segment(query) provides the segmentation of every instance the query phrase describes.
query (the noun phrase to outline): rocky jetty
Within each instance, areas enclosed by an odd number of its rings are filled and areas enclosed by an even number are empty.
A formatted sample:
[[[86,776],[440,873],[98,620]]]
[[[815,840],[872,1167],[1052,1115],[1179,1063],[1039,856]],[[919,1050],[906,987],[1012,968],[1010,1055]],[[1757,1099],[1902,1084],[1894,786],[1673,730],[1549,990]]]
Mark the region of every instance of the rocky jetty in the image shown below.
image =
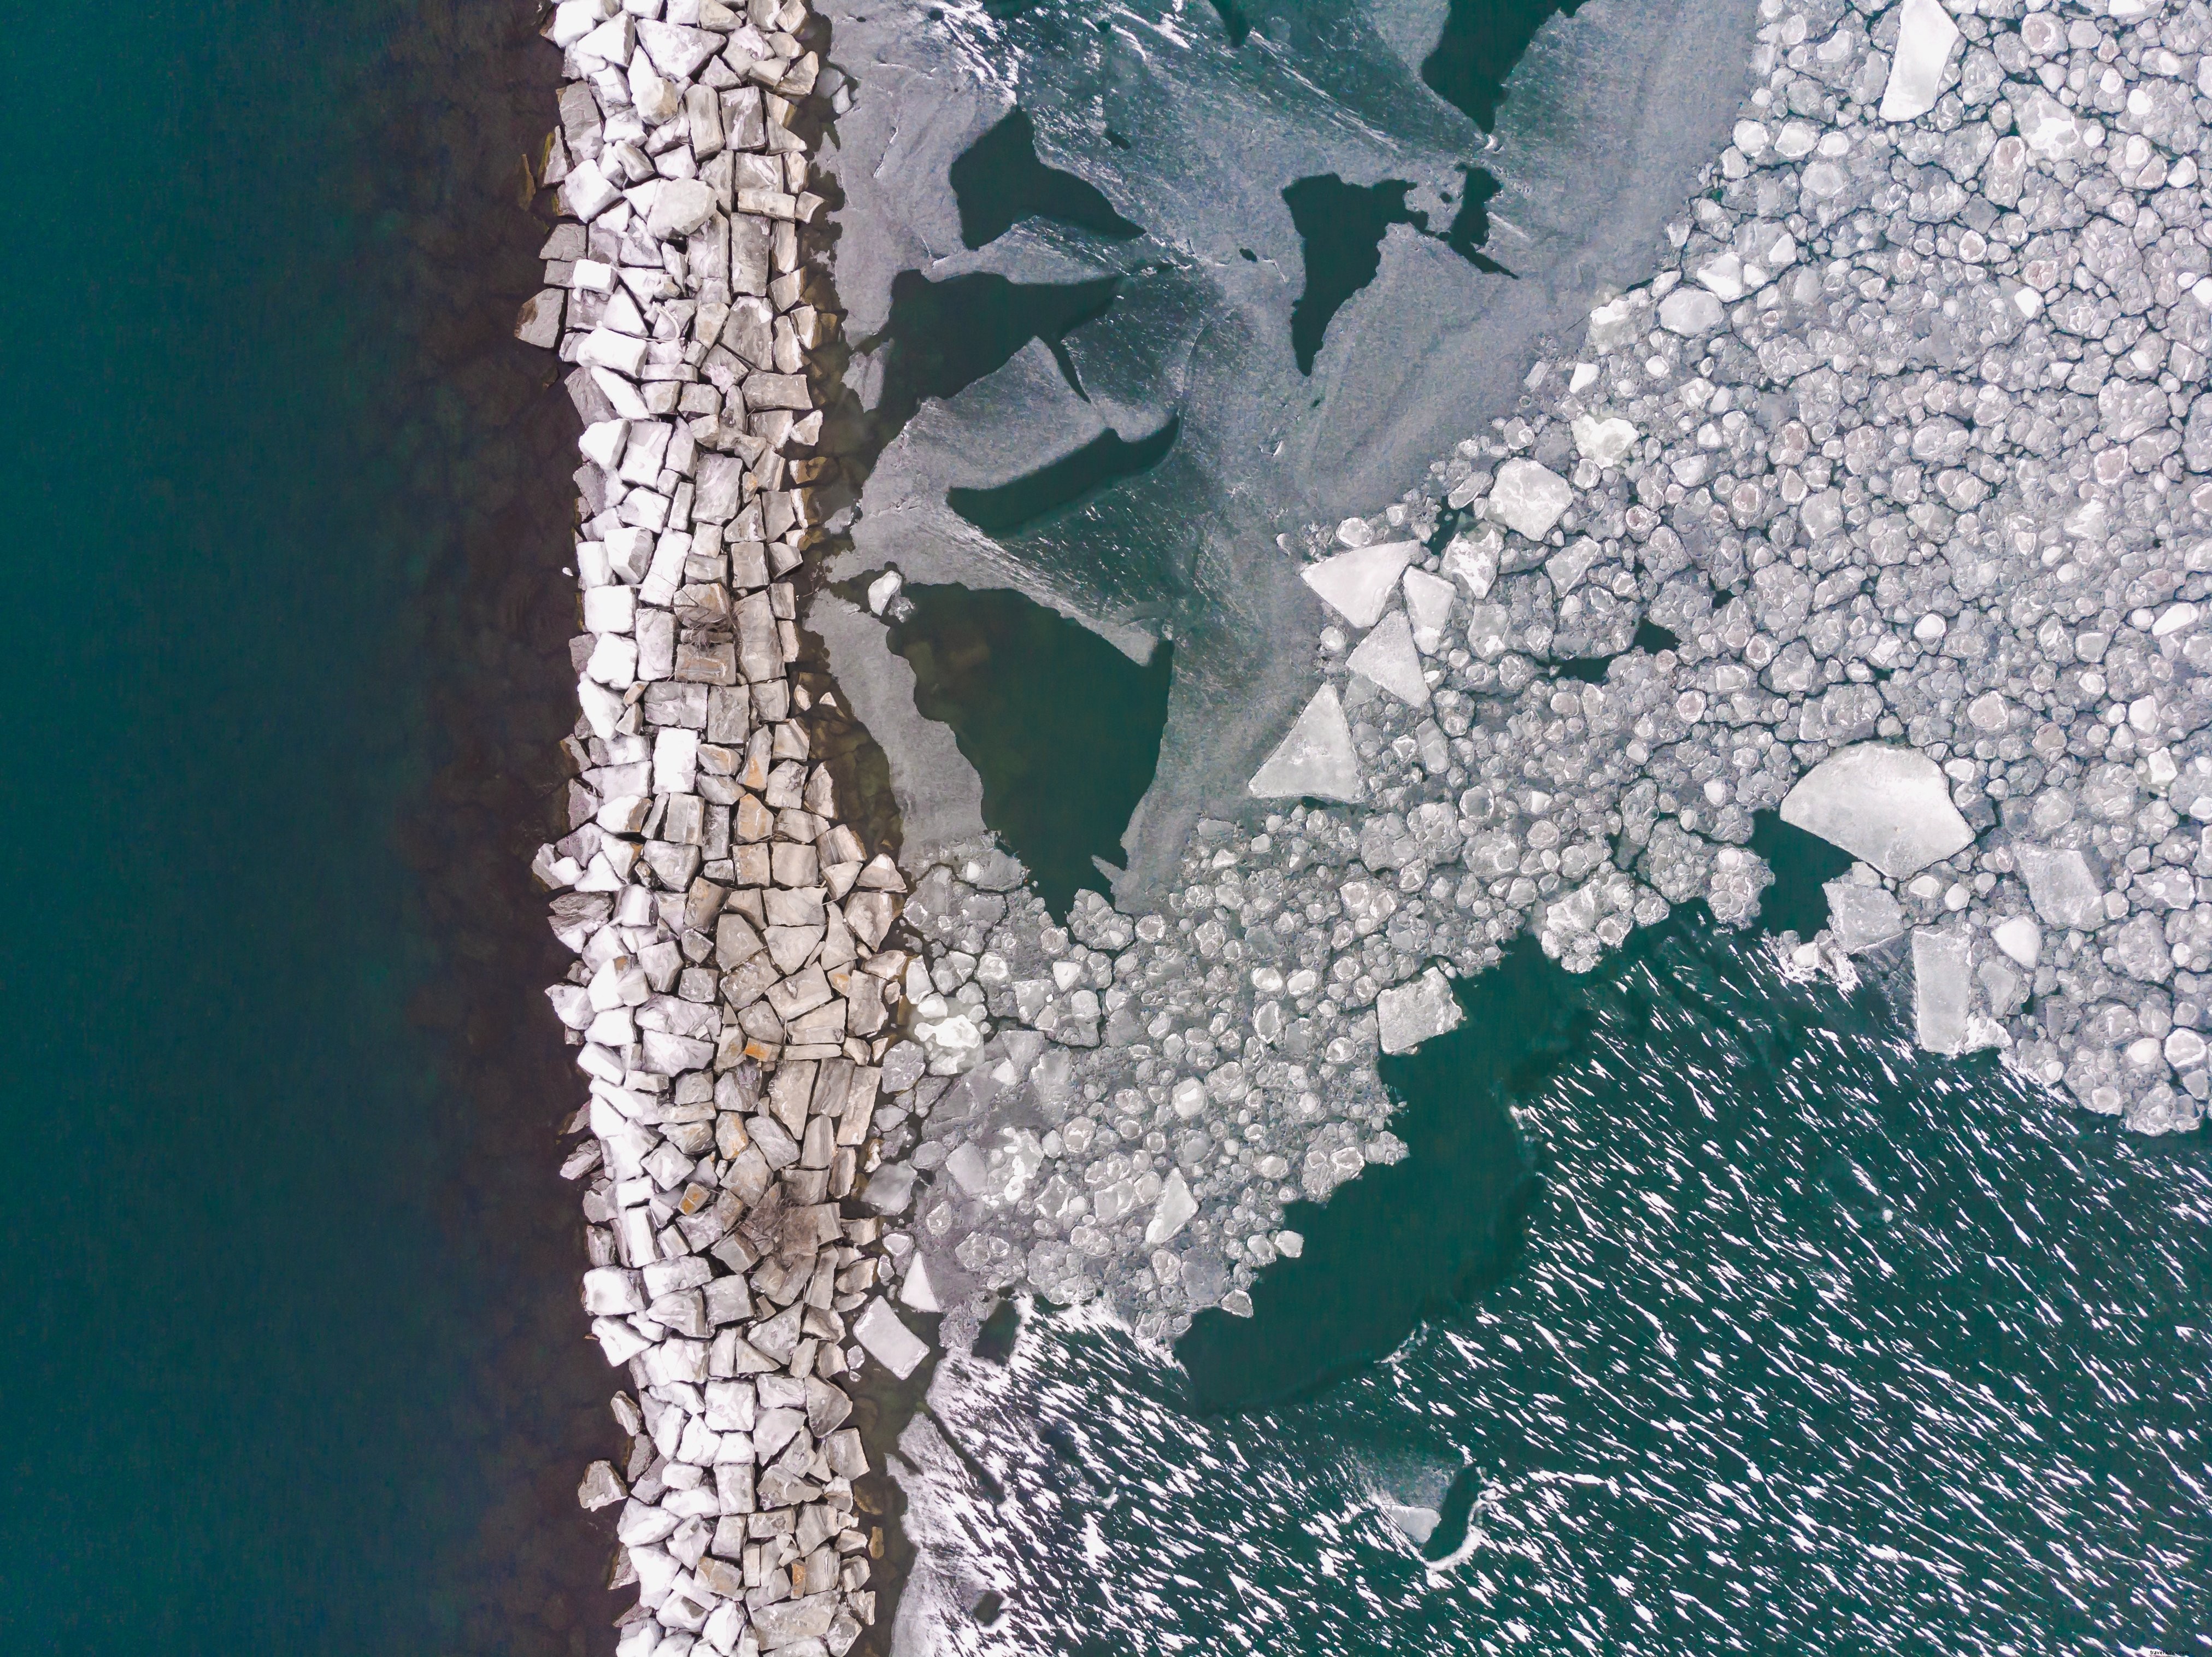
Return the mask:
[[[2198,395],[2212,339],[2212,235],[2196,169],[2212,104],[2212,13],[2130,3],[2061,17],[2010,1],[1887,7],[1765,2],[1749,99],[1649,283],[1602,298],[1583,331],[1530,365],[1522,397],[1382,512],[1281,539],[1321,606],[1315,690],[1235,801],[1199,824],[1165,908],[1135,917],[1087,892],[1059,925],[1003,850],[982,841],[914,856],[908,997],[929,1072],[883,1149],[912,1173],[915,1247],[900,1289],[908,1305],[943,1310],[955,1346],[1002,1293],[1107,1301],[1146,1336],[1170,1337],[1207,1306],[1245,1313],[1254,1275],[1297,1246],[1283,1208],[1403,1154],[1375,1064],[1457,1022],[1445,976],[1479,973],[1524,929],[1574,972],[1686,902],[1732,926],[1754,920],[1773,873],[1750,845],[1762,813],[1826,838],[1857,860],[1829,889],[1831,926],[1784,947],[1795,967],[1884,975],[1921,1045],[1946,1054],[1992,1048],[2033,1078],[2145,1134],[2195,1128],[2204,1114],[2212,953],[2212,399]]]
[[[630,1385],[612,1400],[628,1447],[585,1473],[582,1505],[615,1510],[616,1583],[640,1589],[619,1635],[622,1654],[848,1651],[876,1616],[872,1567],[884,1540],[856,1509],[853,1483],[869,1471],[848,1387],[871,1354],[904,1378],[925,1350],[878,1289],[889,1275],[880,1220],[854,1203],[875,1162],[880,1116],[919,1070],[892,1047],[909,958],[887,944],[907,884],[891,860],[840,819],[836,785],[810,734],[811,697],[791,673],[799,652],[795,582],[813,529],[820,416],[810,374],[837,320],[815,258],[822,198],[809,189],[811,122],[845,95],[818,55],[823,32],[801,1],[563,0],[544,31],[563,53],[564,82],[544,173],[567,214],[544,247],[546,288],[522,309],[517,336],[558,352],[583,423],[576,557],[582,630],[571,644],[580,716],[569,740],[568,832],[534,862],[574,966],[548,995],[590,1087],[563,1173],[581,1184],[591,1264],[581,1288],[592,1334]]]

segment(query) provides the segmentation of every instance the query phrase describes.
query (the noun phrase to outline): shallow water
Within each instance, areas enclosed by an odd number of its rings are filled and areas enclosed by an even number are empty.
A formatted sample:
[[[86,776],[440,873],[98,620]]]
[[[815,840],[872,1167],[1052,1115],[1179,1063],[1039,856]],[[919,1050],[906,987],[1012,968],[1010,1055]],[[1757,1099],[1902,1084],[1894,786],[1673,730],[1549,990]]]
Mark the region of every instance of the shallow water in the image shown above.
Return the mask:
[[[1759,943],[1679,921],[1584,981],[1519,961],[1493,1010],[1547,1017],[1565,1044],[1511,1081],[1512,1117],[1540,1179],[1519,1236],[1465,1303],[1434,1315],[1382,1362],[1263,1410],[1201,1413],[1182,1375],[1079,1313],[1032,1316],[1005,1363],[948,1359],[932,1402],[975,1471],[910,1435],[921,1496],[908,1526],[937,1559],[965,1558],[970,1575],[921,1579],[910,1609],[962,1651],[1831,1652],[2203,1650],[2212,1619],[2207,1424],[2212,1159],[2203,1142],[2130,1140],[2021,1087],[1992,1063],[1927,1059],[1904,1044],[1880,995],[1787,982]],[[1462,1263],[1407,1252],[1401,1215],[1378,1204],[1314,1223],[1308,1252],[1261,1286],[1254,1362],[1294,1343],[1344,1354],[1361,1342],[1350,1301],[1300,1290],[1301,1276],[1445,1291]],[[1435,1160],[1430,1185],[1495,1191],[1524,1149],[1492,1134],[1441,1131],[1433,1096],[1401,1116],[1415,1158],[1344,1193]],[[1442,1513],[1425,1551],[1377,1514],[1383,1502]],[[1521,1027],[1491,1024],[1473,1042],[1526,1046]],[[986,1588],[1004,1601],[987,1630],[967,1610]],[[1307,1320],[1270,1320],[1271,1297]]]

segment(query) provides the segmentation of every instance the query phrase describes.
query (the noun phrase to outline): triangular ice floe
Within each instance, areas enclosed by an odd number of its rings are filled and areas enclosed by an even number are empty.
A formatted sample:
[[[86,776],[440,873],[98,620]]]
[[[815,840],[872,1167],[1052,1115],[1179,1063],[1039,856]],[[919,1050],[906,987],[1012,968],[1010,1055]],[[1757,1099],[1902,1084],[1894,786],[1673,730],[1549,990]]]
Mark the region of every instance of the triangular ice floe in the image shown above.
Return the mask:
[[[1340,553],[1306,568],[1302,573],[1304,580],[1319,596],[1358,629],[1371,628],[1379,618],[1401,573],[1422,549],[1417,542],[1406,541],[1380,544]]]
[[[1349,802],[1361,798],[1364,789],[1348,725],[1335,687],[1325,684],[1314,696],[1291,731],[1249,782],[1249,793],[1260,798],[1313,797]]]
[[[1410,624],[1403,612],[1394,612],[1376,626],[1352,653],[1348,660],[1349,667],[1412,707],[1427,707],[1431,698]]]

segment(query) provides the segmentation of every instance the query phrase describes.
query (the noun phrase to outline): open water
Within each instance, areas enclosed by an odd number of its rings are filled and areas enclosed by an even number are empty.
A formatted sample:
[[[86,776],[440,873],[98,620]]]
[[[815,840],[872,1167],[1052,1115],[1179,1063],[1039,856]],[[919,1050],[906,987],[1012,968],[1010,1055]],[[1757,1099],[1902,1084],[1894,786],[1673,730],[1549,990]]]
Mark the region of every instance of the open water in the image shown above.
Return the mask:
[[[142,5],[11,8],[5,113],[18,259],[0,351],[0,415],[14,472],[4,678],[15,756],[0,796],[0,974],[11,1008],[1,1107],[9,1152],[0,1360],[0,1652],[133,1656],[606,1650],[614,1602],[596,1587],[607,1553],[572,1496],[584,1460],[612,1447],[604,1368],[581,1341],[573,1195],[554,1177],[555,1127],[574,1090],[538,996],[553,947],[522,878],[565,714],[564,417],[507,328],[536,275],[520,156],[547,121],[552,58],[517,7],[374,0],[338,7]]]

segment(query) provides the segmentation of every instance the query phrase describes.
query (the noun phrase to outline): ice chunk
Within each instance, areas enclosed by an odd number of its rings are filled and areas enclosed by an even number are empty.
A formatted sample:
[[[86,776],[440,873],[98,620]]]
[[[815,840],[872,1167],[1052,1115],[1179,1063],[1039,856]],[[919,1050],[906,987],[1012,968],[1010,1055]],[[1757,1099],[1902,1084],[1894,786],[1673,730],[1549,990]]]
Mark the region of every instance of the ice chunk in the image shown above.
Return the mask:
[[[922,1255],[917,1251],[912,1257],[900,1287],[899,1298],[903,1304],[925,1313],[936,1313],[943,1310],[943,1304],[928,1271]]]
[[[2056,850],[2020,844],[2013,849],[2016,862],[2028,887],[2030,898],[2038,914],[2051,925],[2088,930],[2101,925],[2105,919],[2102,889],[2082,853],[2077,850]]]
[[[1601,467],[1617,466],[1632,448],[1639,434],[1627,420],[1614,417],[1601,420],[1587,415],[1576,417],[1570,428],[1580,454]]]
[[[1249,781],[1249,792],[1260,798],[1294,798],[1309,796],[1351,803],[1362,797],[1364,788],[1348,724],[1334,685],[1324,685],[1315,695],[1290,732]]]
[[[1679,287],[1661,302],[1659,308],[1659,323],[1664,330],[1685,337],[1709,332],[1719,327],[1724,316],[1721,300],[1701,288]]]
[[[1884,121],[1905,121],[1918,118],[1934,108],[1946,63],[1961,33],[1937,0],[1905,0],[1896,48],[1879,113]]]
[[[1432,654],[1440,647],[1455,595],[1453,582],[1419,569],[1407,569],[1403,578],[1403,587],[1415,644],[1422,655]]]
[[[1898,901],[1883,887],[1840,880],[1827,883],[1824,888],[1830,904],[1830,928],[1839,947],[1849,953],[1858,953],[1901,935],[1905,929],[1904,913]]]
[[[1999,923],[1990,929],[1992,940],[2004,954],[2021,967],[2033,970],[2039,960],[2040,929],[2033,919],[2025,916],[2016,916]]]
[[[1380,1514],[1390,1525],[1418,1546],[1425,1546],[1441,1521],[1441,1514],[1429,1508],[1401,1506],[1387,1502],[1377,1503]]]
[[[1522,458],[1507,460],[1499,469],[1489,498],[1489,514],[1531,540],[1540,539],[1554,525],[1573,499],[1573,490],[1567,481],[1536,462]]]
[[[1425,1041],[1457,1028],[1464,1016],[1448,978],[1433,966],[1412,983],[1383,990],[1376,1000],[1382,1051],[1394,1055],[1411,1051]]]
[[[905,1325],[883,1298],[873,1298],[852,1325],[853,1336],[866,1351],[900,1380],[908,1377],[928,1355],[928,1347]]]
[[[1923,928],[1913,933],[1914,996],[1917,1043],[1925,1050],[1940,1054],[1957,1054],[1968,1045],[1971,980],[1969,971],[1970,940],[1962,934],[1942,934]]]
[[[1180,1168],[1171,1172],[1162,1188],[1153,1216],[1146,1227],[1145,1241],[1148,1246],[1157,1247],[1176,1235],[1197,1212],[1197,1205]]]
[[[2040,158],[2053,160],[2078,160],[2087,151],[2080,122],[2073,113],[2057,102],[2047,92],[2039,88],[2029,96],[2025,108],[2015,113],[2018,130],[2028,149]]]
[[[1376,626],[1350,655],[1348,667],[1412,707],[1429,706],[1431,698],[1410,623],[1403,612],[1394,612]]]
[[[1400,577],[1421,549],[1417,542],[1406,541],[1380,544],[1340,553],[1306,568],[1302,573],[1304,580],[1319,596],[1358,629],[1370,629],[1380,618]]]
[[[911,1164],[902,1162],[886,1163],[869,1175],[861,1201],[879,1214],[893,1215],[903,1212],[912,1197],[915,1174]]]
[[[1847,850],[1893,879],[1902,879],[1972,844],[1974,835],[1951,801],[1942,772],[1933,760],[1910,749],[1870,741],[1844,749],[1820,763],[1793,788],[1779,808],[1784,820]]]

